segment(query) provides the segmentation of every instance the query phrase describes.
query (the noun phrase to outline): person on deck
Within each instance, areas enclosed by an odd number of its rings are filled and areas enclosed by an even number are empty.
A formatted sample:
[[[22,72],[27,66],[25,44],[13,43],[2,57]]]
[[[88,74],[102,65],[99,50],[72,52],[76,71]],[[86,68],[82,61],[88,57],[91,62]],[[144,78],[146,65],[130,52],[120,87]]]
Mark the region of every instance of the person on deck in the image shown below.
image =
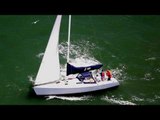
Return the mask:
[[[108,75],[108,80],[112,80],[111,79],[112,76],[111,71],[107,70],[106,73],[107,77]]]
[[[100,74],[97,74],[95,78],[97,82],[100,82],[101,81],[101,77]]]
[[[101,77],[102,81],[105,79],[105,74],[103,70],[102,69]]]

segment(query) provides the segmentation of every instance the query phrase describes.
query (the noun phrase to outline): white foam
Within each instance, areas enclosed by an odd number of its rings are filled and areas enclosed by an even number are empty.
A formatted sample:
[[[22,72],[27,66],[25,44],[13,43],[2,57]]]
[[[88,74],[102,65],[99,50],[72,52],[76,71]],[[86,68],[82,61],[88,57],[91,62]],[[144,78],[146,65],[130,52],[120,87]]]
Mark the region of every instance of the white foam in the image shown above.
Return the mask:
[[[141,78],[148,81],[153,80],[155,79],[151,76],[151,73],[145,73],[143,78]]]
[[[156,95],[155,94],[154,98],[140,98],[136,96],[132,96],[132,100],[134,101],[143,102],[151,102],[152,103],[156,101],[154,100],[160,99],[160,96]]]
[[[37,21],[33,21],[32,24],[35,24],[39,22],[39,20],[35,20]]]
[[[135,101],[145,101],[145,100],[136,96],[132,96],[132,100]]]
[[[160,99],[160,96],[156,95],[155,96],[154,95],[155,99]]]
[[[58,45],[59,49],[59,54],[63,56],[62,57],[66,59],[67,57],[67,43],[62,42],[62,43]]]
[[[159,72],[160,72],[160,68],[158,68],[154,71]]]
[[[75,59],[70,59],[71,64],[77,67],[83,66],[87,66],[94,65],[100,63],[100,62],[96,60],[97,59],[90,57],[86,57],[82,56],[80,57],[79,57]]]
[[[106,101],[112,103],[123,105],[136,105],[135,103],[128,101],[122,100],[120,100],[124,98],[117,99],[115,98],[109,98],[106,96],[102,98],[101,99]]]
[[[41,58],[43,57],[44,53],[44,52],[37,54],[36,57]]]
[[[155,99],[147,98],[146,101],[151,102],[151,103],[155,102]]]
[[[29,75],[27,76],[30,82],[33,83],[34,83],[35,80],[34,79],[33,75]]]
[[[151,58],[146,58],[145,61],[151,61],[156,60],[156,57],[149,57]]]
[[[111,69],[113,77],[117,79],[119,82],[123,82],[126,78],[126,76],[127,76],[125,72],[126,68],[126,66],[122,64],[120,64],[117,68],[113,69]]]
[[[90,41],[82,41],[84,40],[80,41],[80,43],[76,43],[79,45],[71,44],[70,47],[70,63],[75,66],[78,67],[83,66],[87,66],[96,64],[101,63],[97,60],[92,56],[91,55],[89,51],[90,48],[91,50],[94,46],[93,42],[91,45],[89,42]],[[67,42],[61,42],[63,43],[59,44],[59,52],[62,57],[66,59],[67,55]]]
[[[117,56],[113,55],[111,56],[114,58]]]
[[[87,56],[85,57],[90,56],[91,56],[90,51],[91,49],[95,48],[95,47],[94,43],[90,44],[92,43],[89,43],[89,41],[81,40],[83,41],[80,41],[75,44],[71,43],[70,46],[69,50],[70,49],[69,53],[70,51],[70,57],[71,55],[74,59],[75,58],[82,56]],[[63,42],[59,44],[59,53],[65,55],[66,57],[67,54],[68,46],[67,42]]]
[[[46,100],[57,99],[65,100],[74,101],[78,101],[87,100],[92,97],[90,96],[86,96],[78,97],[74,97],[60,96],[47,96]]]

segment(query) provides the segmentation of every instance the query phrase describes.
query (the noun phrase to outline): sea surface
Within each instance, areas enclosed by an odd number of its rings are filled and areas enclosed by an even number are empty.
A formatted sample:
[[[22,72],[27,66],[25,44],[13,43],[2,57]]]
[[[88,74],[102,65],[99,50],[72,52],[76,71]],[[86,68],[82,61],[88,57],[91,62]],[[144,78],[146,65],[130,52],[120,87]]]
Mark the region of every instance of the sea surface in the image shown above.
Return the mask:
[[[71,36],[71,41],[70,56],[73,61],[76,60],[78,64],[81,64],[87,62],[91,63],[98,62],[102,63],[104,69],[110,69],[112,72],[114,77],[120,82],[120,86],[114,89],[106,90],[87,94],[67,96],[49,96],[39,97],[35,95],[32,86],[35,79],[51,32],[56,16],[57,15],[0,15],[0,105],[160,105],[160,15],[72,15]],[[68,16],[64,15],[62,18],[62,22],[60,31],[59,50],[60,56],[61,68],[65,73],[65,68],[67,49],[68,25]]]

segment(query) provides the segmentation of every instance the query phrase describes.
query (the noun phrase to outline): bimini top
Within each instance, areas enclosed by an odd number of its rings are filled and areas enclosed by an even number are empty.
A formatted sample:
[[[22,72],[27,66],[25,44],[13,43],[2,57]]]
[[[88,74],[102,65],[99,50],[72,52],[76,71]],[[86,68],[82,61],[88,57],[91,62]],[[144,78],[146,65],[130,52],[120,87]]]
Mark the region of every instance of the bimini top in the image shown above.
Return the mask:
[[[104,64],[98,64],[84,67],[76,67],[68,63],[67,64],[67,76],[71,74],[81,73],[92,70],[101,68],[103,65]]]

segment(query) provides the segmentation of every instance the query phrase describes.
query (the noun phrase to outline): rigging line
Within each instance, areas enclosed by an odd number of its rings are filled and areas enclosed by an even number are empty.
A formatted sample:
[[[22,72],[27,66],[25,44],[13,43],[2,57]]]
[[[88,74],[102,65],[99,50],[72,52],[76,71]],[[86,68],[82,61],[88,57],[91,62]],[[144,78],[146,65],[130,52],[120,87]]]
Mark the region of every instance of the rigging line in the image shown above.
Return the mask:
[[[68,33],[68,47],[67,58],[67,62],[69,62],[69,56],[70,44],[70,37],[71,25],[71,15],[69,15],[69,20]]]
[[[89,16],[90,23],[93,35],[96,36],[96,30],[95,32],[93,21],[94,23],[92,16]]]
[[[52,23],[50,18],[51,17],[47,16],[50,22],[51,23]]]
[[[92,37],[92,38],[96,38],[95,35],[96,37],[96,32],[94,28],[95,28],[94,25],[93,17],[95,16],[88,16],[89,18],[91,28],[93,36]],[[102,59],[100,58],[102,58],[101,54],[98,54],[98,58]],[[96,48],[96,47],[95,46],[95,48]],[[99,62],[99,61],[98,60],[98,62]]]

